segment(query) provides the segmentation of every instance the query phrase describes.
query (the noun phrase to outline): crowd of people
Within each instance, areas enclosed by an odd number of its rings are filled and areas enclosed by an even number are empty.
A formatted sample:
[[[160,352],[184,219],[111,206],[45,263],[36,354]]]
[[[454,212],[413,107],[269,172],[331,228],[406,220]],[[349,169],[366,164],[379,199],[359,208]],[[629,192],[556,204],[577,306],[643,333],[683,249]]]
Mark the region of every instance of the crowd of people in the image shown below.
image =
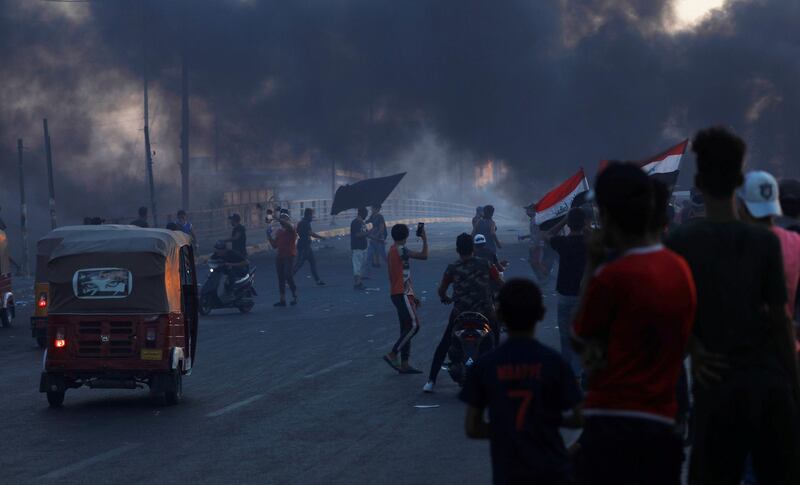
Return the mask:
[[[557,223],[544,231],[535,221],[535,205],[525,208],[531,220],[529,260],[535,281],[544,285],[558,261],[555,289],[560,352],[543,345],[535,337],[535,327],[545,316],[544,300],[539,285],[530,279],[502,280],[506,263],[497,256],[502,247],[491,204],[477,208],[471,232],[460,234],[455,243],[458,258],[446,268],[437,292],[442,303],[453,305],[449,320],[432,359],[423,392],[434,392],[439,372],[454,341],[454,322],[465,312],[479,312],[491,323],[490,351],[471,363],[460,397],[467,405],[465,428],[468,437],[490,439],[494,483],[599,484],[679,484],[687,457],[690,484],[799,484],[800,480],[800,379],[795,323],[800,272],[800,181],[781,181],[764,171],[744,172],[746,142],[727,128],[713,127],[697,132],[692,142],[697,171],[691,198],[679,207],[673,207],[671,189],[632,163],[612,162],[598,175],[589,200],[593,209],[573,208]],[[399,321],[399,337],[382,359],[398,374],[422,374],[411,363],[411,342],[419,330],[418,299],[411,278],[412,260],[427,260],[430,248],[423,224],[416,228],[421,247],[410,248],[411,229],[403,223],[388,227],[379,207],[360,208],[350,225],[350,249],[354,290],[362,290],[376,268],[387,266],[390,299]],[[322,286],[311,241],[324,238],[312,230],[313,210],[308,208],[295,226],[287,210],[279,208],[267,212],[267,240],[275,250],[280,299],[274,306],[287,306],[286,286],[291,293],[290,305],[298,304],[294,275],[308,262],[315,283]],[[220,243],[246,260],[246,232],[239,215],[232,215],[232,236]],[[582,428],[579,440],[567,449],[559,428]],[[176,229],[194,235],[184,211],[179,211]],[[146,227],[147,211],[143,207],[135,224]],[[687,436],[691,436],[690,456],[685,456]]]
[[[574,208],[560,224],[569,227],[569,235],[558,235],[563,227],[532,235],[538,257],[543,243],[559,255],[557,290],[561,356],[536,341],[533,331],[544,314],[541,292],[531,280],[514,280],[504,284],[497,298],[497,316],[507,330],[509,338],[494,351],[478,359],[460,396],[468,405],[465,427],[469,437],[490,439],[495,483],[680,484],[685,449],[684,428],[688,414],[691,443],[687,478],[691,484],[800,484],[800,385],[794,321],[800,269],[800,237],[796,221],[800,213],[800,192],[796,181],[779,183],[768,172],[744,172],[745,142],[726,128],[714,127],[697,132],[691,145],[697,162],[696,191],[688,205],[677,214],[669,206],[670,190],[633,164],[614,162],[598,175],[593,194],[599,217],[590,228],[586,213]],[[580,438],[568,451],[557,429],[566,426],[582,427]],[[692,381],[691,393],[687,392],[685,359],[689,357]]]

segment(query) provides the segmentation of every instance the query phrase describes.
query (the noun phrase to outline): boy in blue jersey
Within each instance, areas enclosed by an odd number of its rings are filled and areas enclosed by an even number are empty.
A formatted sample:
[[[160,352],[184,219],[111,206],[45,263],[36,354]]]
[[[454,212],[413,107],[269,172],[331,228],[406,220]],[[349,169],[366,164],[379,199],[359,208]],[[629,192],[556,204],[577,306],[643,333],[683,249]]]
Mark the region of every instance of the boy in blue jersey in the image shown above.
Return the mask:
[[[490,439],[494,484],[544,483],[558,485],[573,483],[573,474],[559,427],[579,425],[580,417],[578,406],[582,398],[572,370],[556,350],[546,347],[534,338],[535,324],[542,320],[545,311],[540,290],[531,280],[515,279],[505,284],[499,292],[497,313],[507,330],[509,338],[494,351],[479,358],[469,372],[467,380],[459,398],[468,405],[465,423],[466,434],[471,438]],[[484,410],[489,409],[489,423],[484,420]]]

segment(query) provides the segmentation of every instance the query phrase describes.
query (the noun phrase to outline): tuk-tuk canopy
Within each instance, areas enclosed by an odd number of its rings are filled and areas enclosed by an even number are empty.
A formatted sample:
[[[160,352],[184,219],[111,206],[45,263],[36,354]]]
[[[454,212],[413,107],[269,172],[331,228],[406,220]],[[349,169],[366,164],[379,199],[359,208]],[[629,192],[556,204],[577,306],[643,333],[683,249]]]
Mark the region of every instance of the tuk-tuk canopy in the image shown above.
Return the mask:
[[[2,230],[0,230],[0,275],[2,274],[11,273],[10,262],[8,251],[8,243],[6,233]]]
[[[147,229],[124,225],[98,225],[94,226],[70,226],[54,230],[39,242],[38,248],[50,252],[46,274],[50,285],[50,314],[78,314],[95,313],[118,314],[159,314],[181,311],[181,247],[192,245],[190,238],[181,232],[159,229]]]

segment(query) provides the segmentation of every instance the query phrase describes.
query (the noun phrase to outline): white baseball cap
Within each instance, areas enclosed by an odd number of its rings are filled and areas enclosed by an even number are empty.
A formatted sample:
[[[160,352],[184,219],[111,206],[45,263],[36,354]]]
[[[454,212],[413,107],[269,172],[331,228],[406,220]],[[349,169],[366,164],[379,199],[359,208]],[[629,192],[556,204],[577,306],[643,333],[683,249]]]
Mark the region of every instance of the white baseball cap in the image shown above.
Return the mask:
[[[474,244],[477,245],[486,244],[486,239],[484,235],[482,234],[476,234],[474,238]]]
[[[738,191],[738,196],[746,206],[749,212],[753,217],[758,219],[770,216],[781,216],[782,212],[779,200],[779,187],[775,178],[770,174],[764,171],[751,171],[746,174],[744,184]]]

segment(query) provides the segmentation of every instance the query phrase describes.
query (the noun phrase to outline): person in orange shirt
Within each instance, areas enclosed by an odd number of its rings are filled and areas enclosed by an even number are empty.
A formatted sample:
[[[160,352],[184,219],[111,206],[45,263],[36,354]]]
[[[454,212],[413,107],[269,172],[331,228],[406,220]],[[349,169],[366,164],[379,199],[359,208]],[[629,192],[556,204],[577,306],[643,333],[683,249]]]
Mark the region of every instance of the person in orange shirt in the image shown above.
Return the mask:
[[[420,252],[411,251],[405,246],[409,235],[409,228],[403,224],[397,224],[392,227],[391,233],[394,243],[389,249],[388,260],[388,268],[390,284],[390,298],[397,310],[400,323],[400,336],[389,353],[383,357],[384,361],[395,370],[402,374],[420,374],[420,370],[416,369],[409,364],[411,340],[418,331],[419,327],[419,321],[416,310],[419,305],[419,301],[415,296],[412,286],[410,274],[410,259],[426,260],[428,256],[428,246],[427,237],[423,226],[418,230],[418,234],[422,241],[423,246]],[[400,358],[398,362],[398,353]]]

